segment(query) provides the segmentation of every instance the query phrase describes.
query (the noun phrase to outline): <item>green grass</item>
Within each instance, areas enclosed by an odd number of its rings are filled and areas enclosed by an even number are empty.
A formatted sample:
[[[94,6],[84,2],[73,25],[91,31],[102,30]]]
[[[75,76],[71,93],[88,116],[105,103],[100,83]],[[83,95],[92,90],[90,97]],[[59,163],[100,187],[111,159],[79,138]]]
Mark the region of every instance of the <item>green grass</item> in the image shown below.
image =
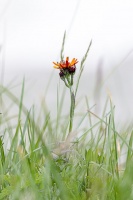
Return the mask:
[[[51,115],[50,110],[44,100],[40,105],[40,111],[37,115],[33,105],[29,111],[24,105],[23,100],[25,93],[25,80],[23,80],[22,85],[20,98],[15,96],[9,89],[1,85],[0,88],[2,111],[0,118],[1,129],[0,146],[0,199],[9,200],[22,200],[27,199],[36,200],[46,199],[57,200],[55,199],[67,200],[71,199],[82,200],[88,199],[93,200],[133,200],[133,149],[132,151],[133,132],[132,128],[121,133],[116,130],[114,115],[115,108],[109,97],[105,103],[103,111],[102,116],[97,116],[92,110],[89,105],[89,100],[87,96],[79,101],[76,100],[76,106],[75,110],[73,131],[69,133],[69,103],[64,105],[64,99],[67,88],[63,89],[57,88],[57,116],[54,120]],[[81,63],[81,67],[77,76],[76,93],[77,94],[79,82],[84,68],[84,64],[90,47],[90,45]],[[13,105],[18,109],[17,116],[10,116],[9,112]],[[120,159],[123,148],[126,152],[124,166],[121,166]],[[80,109],[80,103],[83,103],[86,111]],[[68,111],[68,114],[64,115],[63,110],[64,106]],[[5,102],[8,100],[10,102],[8,107]],[[64,47],[65,36],[62,43]],[[63,49],[62,47],[61,54],[62,58]],[[15,122],[11,123],[13,119]]]

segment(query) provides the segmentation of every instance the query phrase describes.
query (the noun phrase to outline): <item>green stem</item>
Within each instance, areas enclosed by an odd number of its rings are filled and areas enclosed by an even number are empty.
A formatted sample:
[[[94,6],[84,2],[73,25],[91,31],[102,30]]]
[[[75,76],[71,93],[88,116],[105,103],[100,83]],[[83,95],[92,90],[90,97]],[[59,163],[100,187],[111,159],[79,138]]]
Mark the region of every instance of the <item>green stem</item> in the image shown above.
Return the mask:
[[[63,79],[62,79],[67,87],[70,88],[69,82],[68,84],[65,78]]]
[[[71,100],[70,113],[70,121],[69,128],[69,132],[71,132],[73,127],[73,121],[75,106],[75,98],[74,93],[72,87],[70,87],[70,94]]]
[[[68,84],[71,85],[70,75],[68,74],[67,73],[66,77]]]
[[[71,87],[73,84],[73,74],[71,74]]]

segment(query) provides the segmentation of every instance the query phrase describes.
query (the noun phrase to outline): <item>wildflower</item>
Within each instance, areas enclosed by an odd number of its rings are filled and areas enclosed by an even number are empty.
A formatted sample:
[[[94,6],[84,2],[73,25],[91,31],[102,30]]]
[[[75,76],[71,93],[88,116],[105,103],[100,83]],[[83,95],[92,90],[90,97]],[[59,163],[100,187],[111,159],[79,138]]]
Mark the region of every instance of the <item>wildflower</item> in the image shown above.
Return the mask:
[[[76,64],[78,63],[77,59],[73,58],[71,62],[69,62],[69,57],[66,57],[66,61],[61,61],[56,63],[54,62],[53,61],[54,67],[55,68],[60,70],[59,74],[60,78],[64,81],[65,85],[69,88],[73,85],[73,76],[76,70]]]
[[[78,63],[77,59],[73,58],[71,62],[69,62],[69,57],[66,57],[66,61],[60,61],[60,63],[56,62],[58,63],[53,62],[54,66],[54,68],[59,69],[67,69],[65,68],[69,69],[74,66]]]

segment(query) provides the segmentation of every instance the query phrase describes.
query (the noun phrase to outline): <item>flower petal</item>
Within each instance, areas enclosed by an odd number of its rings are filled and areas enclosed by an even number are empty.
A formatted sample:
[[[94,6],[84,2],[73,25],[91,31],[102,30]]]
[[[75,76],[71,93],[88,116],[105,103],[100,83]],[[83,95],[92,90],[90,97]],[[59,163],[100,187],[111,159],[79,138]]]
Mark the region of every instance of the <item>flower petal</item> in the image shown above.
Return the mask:
[[[66,67],[69,67],[69,57],[66,57]]]
[[[53,62],[54,65],[59,66],[60,66],[60,63],[57,63]]]
[[[69,61],[69,57],[66,57],[66,61]]]
[[[70,66],[74,66],[72,65],[76,64],[76,60],[78,59],[73,58],[70,64]]]
[[[54,68],[59,69],[60,67],[55,65],[54,67],[53,65]]]

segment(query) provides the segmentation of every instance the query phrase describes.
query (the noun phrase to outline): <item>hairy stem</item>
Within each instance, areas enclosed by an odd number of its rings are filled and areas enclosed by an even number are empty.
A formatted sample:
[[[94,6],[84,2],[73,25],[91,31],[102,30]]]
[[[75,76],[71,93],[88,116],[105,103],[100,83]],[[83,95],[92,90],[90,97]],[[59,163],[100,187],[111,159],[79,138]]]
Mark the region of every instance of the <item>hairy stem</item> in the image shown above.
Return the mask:
[[[70,121],[69,128],[69,132],[71,132],[73,127],[73,121],[75,106],[75,98],[74,93],[71,85],[70,90],[71,103],[70,110]]]

